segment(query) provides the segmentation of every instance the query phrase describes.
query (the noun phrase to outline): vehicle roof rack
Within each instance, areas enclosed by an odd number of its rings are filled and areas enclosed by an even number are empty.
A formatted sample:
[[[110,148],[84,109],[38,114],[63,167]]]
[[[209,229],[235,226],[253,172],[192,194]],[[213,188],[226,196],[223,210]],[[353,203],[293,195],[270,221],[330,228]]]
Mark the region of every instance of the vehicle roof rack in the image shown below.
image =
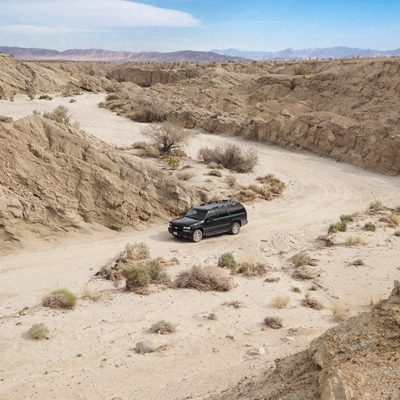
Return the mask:
[[[198,206],[210,206],[214,205],[216,207],[212,207],[214,208],[223,207],[221,206],[228,205],[233,205],[240,204],[239,202],[234,200],[224,199],[225,200],[220,200],[208,202],[202,203]]]

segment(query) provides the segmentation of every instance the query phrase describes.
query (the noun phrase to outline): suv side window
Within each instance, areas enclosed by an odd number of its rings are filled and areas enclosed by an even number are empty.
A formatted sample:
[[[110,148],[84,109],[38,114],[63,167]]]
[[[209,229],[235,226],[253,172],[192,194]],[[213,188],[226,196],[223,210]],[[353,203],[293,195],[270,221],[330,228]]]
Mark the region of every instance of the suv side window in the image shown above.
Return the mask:
[[[241,213],[244,212],[244,207],[240,205],[233,205],[228,208],[230,208],[230,212],[232,215],[236,215]]]
[[[226,216],[228,214],[226,208],[224,207],[222,207],[218,209],[218,216],[221,217]]]
[[[214,210],[210,210],[207,214],[207,218],[206,216],[207,220],[209,218],[213,218],[217,215],[217,211],[213,209]]]

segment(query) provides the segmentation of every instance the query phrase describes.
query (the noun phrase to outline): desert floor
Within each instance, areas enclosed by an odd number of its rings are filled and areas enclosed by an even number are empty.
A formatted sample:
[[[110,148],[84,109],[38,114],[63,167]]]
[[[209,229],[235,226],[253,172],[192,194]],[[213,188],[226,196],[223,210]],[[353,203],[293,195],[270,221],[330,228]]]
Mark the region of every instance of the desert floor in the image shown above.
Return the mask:
[[[226,389],[241,380],[250,378],[273,368],[274,360],[305,349],[313,338],[335,325],[330,308],[336,300],[345,304],[353,315],[368,310],[371,303],[390,294],[393,279],[400,279],[400,238],[394,235],[395,228],[379,225],[374,233],[361,230],[368,217],[361,216],[350,229],[362,237],[363,244],[349,245],[346,238],[353,232],[336,233],[337,246],[324,247],[318,237],[326,234],[329,224],[338,220],[340,215],[364,212],[372,201],[379,199],[386,207],[400,206],[400,177],[387,177],[302,151],[291,151],[257,142],[260,161],[254,174],[240,176],[239,181],[244,184],[258,176],[273,173],[287,184],[283,197],[272,202],[258,201],[247,205],[249,222],[237,236],[223,235],[205,239],[198,244],[174,239],[169,235],[165,224],[153,226],[145,231],[59,243],[51,249],[41,249],[37,243],[17,254],[0,258],[0,399],[202,399]],[[279,282],[269,283],[260,278],[233,277],[238,287],[223,293],[176,289],[160,289],[147,297],[129,293],[107,281],[94,278],[94,274],[129,243],[142,242],[148,244],[152,256],[177,257],[181,264],[167,267],[171,276],[195,264],[215,266],[221,253],[232,251],[238,259],[258,260],[272,266],[268,277],[280,277]],[[16,96],[14,102],[0,101],[0,113],[17,119],[36,110],[51,110],[61,103],[71,111],[73,121],[80,121],[83,130],[111,144],[125,146],[141,139],[140,125],[97,107],[105,94],[76,96],[76,103],[69,103],[69,98],[55,97],[52,101],[28,100],[27,96]],[[222,180],[205,178],[206,168],[195,160],[198,149],[204,146],[221,145],[229,141],[244,143],[238,138],[200,133],[186,147],[193,170],[207,180],[211,192],[226,184]],[[42,297],[54,289],[65,287],[83,297],[85,284],[98,299],[92,300],[81,297],[74,311],[56,311],[40,306]],[[317,260],[318,281],[295,281],[290,274],[290,256],[304,250]],[[162,319],[177,324],[177,332],[170,335],[151,334],[148,327]],[[36,341],[29,338],[28,329],[39,321],[45,323],[51,332],[49,340]],[[150,340],[163,347],[159,352],[143,355],[134,353],[135,343],[141,340]],[[311,294],[325,304],[325,309],[318,311],[303,306],[302,299],[311,286],[315,286]],[[284,327],[279,330],[268,329],[262,322],[269,315],[282,316]],[[291,295],[289,308],[276,309],[271,302],[276,294]],[[251,356],[246,353],[254,346],[265,349],[265,354]],[[223,303],[238,301],[244,306],[235,309]],[[355,259],[363,259],[364,266],[350,265]],[[294,293],[292,287],[300,287],[301,293]],[[210,314],[215,314],[216,319],[209,319]],[[26,312],[17,313],[27,306]]]

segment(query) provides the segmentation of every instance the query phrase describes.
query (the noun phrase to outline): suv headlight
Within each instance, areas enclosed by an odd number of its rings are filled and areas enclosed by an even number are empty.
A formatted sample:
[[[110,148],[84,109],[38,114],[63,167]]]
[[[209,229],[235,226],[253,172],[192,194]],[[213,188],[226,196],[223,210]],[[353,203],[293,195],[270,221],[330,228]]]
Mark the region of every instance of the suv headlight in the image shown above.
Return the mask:
[[[190,229],[192,228],[188,227],[183,227],[183,229],[191,230]]]

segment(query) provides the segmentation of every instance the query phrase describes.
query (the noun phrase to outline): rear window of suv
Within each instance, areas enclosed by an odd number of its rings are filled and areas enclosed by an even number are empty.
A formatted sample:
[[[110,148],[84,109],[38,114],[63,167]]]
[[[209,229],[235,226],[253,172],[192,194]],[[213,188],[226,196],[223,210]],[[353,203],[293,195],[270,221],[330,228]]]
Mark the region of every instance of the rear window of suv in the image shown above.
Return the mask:
[[[244,212],[244,207],[241,205],[233,205],[229,207],[230,209],[230,211],[232,215],[239,214],[243,212]]]

